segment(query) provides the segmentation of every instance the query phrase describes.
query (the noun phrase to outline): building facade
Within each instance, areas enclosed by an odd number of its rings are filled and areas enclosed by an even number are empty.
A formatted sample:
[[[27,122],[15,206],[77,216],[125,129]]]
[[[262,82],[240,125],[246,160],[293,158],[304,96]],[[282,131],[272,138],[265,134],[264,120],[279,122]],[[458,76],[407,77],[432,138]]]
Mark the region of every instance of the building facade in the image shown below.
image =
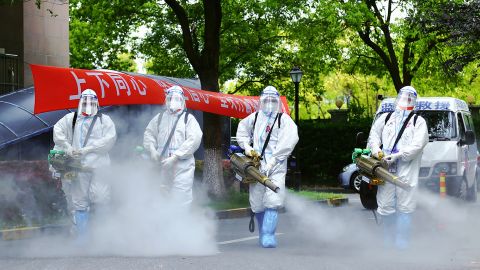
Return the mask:
[[[17,0],[12,3],[9,1],[3,1],[0,5],[0,95],[15,91],[17,89],[32,86],[33,80],[29,64],[41,64],[53,66],[65,67],[69,67],[69,14],[68,10],[69,6],[67,0],[60,0],[42,1],[40,7],[36,6],[36,1],[27,1]]]

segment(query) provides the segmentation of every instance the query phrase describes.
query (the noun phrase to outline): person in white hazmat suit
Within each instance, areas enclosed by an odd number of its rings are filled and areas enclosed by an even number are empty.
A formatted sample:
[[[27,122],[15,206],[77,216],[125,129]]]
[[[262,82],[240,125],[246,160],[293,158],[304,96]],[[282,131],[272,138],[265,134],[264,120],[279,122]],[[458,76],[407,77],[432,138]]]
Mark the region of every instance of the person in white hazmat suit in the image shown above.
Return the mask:
[[[53,130],[53,140],[55,144],[54,149],[65,151],[67,156],[72,157],[81,161],[81,165],[86,171],[77,171],[74,179],[62,179],[62,187],[67,198],[67,205],[73,216],[74,230],[80,237],[86,233],[88,227],[90,207],[94,204],[105,204],[110,199],[110,188],[106,180],[99,176],[100,171],[110,165],[110,160],[108,152],[112,149],[116,140],[116,131],[115,126],[110,117],[104,114],[98,113],[99,102],[95,91],[88,89],[81,93],[80,99],[77,112],[72,112],[66,115],[55,124]]]
[[[278,208],[283,206],[285,198],[285,179],[287,168],[287,160],[299,139],[296,125],[288,114],[282,113],[279,93],[274,86],[267,86],[261,93],[259,105],[259,111],[251,114],[239,122],[236,135],[239,146],[245,150],[245,154],[250,157],[261,156],[260,171],[270,178],[274,184],[281,188],[277,194],[259,183],[252,183],[249,187],[249,199],[252,211],[254,212],[257,220],[261,246],[267,248],[272,248],[277,246],[275,235],[276,228],[278,220]],[[269,141],[266,141],[270,133]]]
[[[413,111],[416,103],[417,93],[413,87],[409,86],[404,86],[399,92],[395,102],[395,110],[387,120],[388,113],[384,113],[376,120],[371,129],[368,141],[368,146],[371,150],[374,157],[381,159],[388,164],[388,170],[392,173],[400,177],[401,180],[409,185],[410,189],[406,190],[396,186],[388,182],[378,187],[377,198],[378,207],[377,211],[380,216],[383,223],[384,237],[384,244],[388,247],[393,245],[399,249],[406,249],[409,245],[409,239],[411,228],[411,217],[416,207],[416,196],[421,158],[423,149],[428,142],[428,131],[426,122],[421,116],[415,115]],[[397,139],[403,126],[405,126],[404,130],[399,139]]]
[[[195,163],[194,152],[199,148],[203,133],[195,117],[186,110],[184,93],[181,87],[176,85],[169,88],[165,91],[166,96],[165,109],[158,114],[149,122],[144,133],[144,148],[150,152],[151,160],[159,163],[162,177],[167,179],[159,179],[164,182],[169,181],[170,193],[174,202],[180,205],[187,206],[191,204],[193,199],[192,190],[194,178]]]

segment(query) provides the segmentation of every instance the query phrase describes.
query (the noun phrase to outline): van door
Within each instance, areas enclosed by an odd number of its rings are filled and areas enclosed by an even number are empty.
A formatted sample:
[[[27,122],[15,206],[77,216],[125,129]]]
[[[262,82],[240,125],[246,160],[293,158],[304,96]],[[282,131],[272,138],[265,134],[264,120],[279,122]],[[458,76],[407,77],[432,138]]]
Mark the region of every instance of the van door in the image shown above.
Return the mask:
[[[466,145],[467,149],[466,150],[468,163],[467,167],[468,175],[467,175],[469,186],[471,186],[475,180],[476,165],[477,151],[477,144],[475,143],[471,145]],[[473,131],[475,133],[474,127],[473,124],[473,120],[471,114],[464,112],[463,115],[464,122],[465,126],[465,130]]]

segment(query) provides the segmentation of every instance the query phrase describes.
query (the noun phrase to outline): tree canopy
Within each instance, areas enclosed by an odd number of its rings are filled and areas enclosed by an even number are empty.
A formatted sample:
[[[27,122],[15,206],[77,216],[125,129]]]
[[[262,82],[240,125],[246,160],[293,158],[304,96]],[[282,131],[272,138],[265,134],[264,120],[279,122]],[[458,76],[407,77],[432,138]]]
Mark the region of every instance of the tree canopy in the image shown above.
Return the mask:
[[[301,83],[301,96],[303,115],[318,106],[334,106],[327,102],[340,96],[350,97],[350,104],[355,103],[365,115],[370,111],[376,94],[392,95],[403,85],[411,84],[420,87],[420,93],[466,93],[466,91],[453,91],[475,84],[478,76],[475,67],[478,63],[479,35],[478,17],[479,1],[435,0],[420,1],[416,0],[380,1],[362,0],[284,1],[222,0],[221,5],[222,12],[219,36],[218,71],[218,90],[231,93],[258,94],[268,83],[275,86],[293,102],[293,87],[288,73],[293,66],[299,66],[305,74]],[[188,19],[188,27],[182,29],[176,14],[167,1],[163,2],[137,0],[125,2],[113,1],[71,0],[70,4],[71,14],[71,44],[72,66],[88,68],[98,67],[120,69],[122,64],[118,55],[126,53],[145,59],[147,72],[171,76],[201,78],[198,70],[191,61],[182,33],[187,28],[191,36],[191,48],[201,54],[205,48],[205,30],[208,24],[204,19],[204,1],[175,1],[183,8]],[[338,79],[333,85],[328,83],[334,77]]]

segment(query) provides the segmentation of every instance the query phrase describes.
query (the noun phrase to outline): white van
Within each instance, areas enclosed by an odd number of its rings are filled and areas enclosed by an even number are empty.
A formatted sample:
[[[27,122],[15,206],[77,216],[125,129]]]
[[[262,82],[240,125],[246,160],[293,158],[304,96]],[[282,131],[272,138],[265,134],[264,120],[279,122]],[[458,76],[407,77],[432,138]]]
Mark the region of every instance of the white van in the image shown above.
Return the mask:
[[[419,188],[427,188],[435,192],[439,192],[439,178],[442,171],[446,173],[446,194],[469,201],[477,201],[477,183],[476,179],[477,163],[477,146],[472,118],[470,111],[466,102],[455,98],[443,97],[424,97],[417,99],[417,103],[415,108],[415,112],[426,120],[429,134],[429,142],[424,149],[421,162],[421,167],[419,173]],[[389,98],[382,101],[376,113],[375,120],[383,113],[393,112],[395,107],[395,98]]]

